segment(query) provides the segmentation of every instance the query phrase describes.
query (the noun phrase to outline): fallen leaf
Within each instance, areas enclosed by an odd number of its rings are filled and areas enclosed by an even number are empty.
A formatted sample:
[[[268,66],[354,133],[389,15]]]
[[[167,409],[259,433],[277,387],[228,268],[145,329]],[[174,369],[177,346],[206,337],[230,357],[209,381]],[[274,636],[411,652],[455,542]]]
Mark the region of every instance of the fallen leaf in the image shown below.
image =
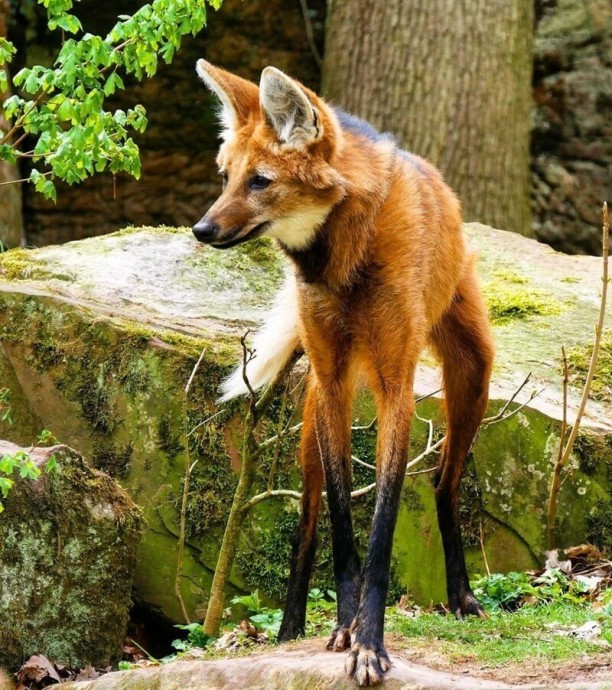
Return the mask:
[[[88,664],[84,669],[80,670],[77,675],[75,680],[77,681],[94,680],[100,677],[100,673],[98,673],[94,667]]]
[[[60,683],[61,679],[53,663],[43,655],[32,655],[22,666],[16,674],[18,684],[16,690],[31,690],[32,687],[29,681],[33,681],[40,684],[44,681],[43,687],[50,684]]]

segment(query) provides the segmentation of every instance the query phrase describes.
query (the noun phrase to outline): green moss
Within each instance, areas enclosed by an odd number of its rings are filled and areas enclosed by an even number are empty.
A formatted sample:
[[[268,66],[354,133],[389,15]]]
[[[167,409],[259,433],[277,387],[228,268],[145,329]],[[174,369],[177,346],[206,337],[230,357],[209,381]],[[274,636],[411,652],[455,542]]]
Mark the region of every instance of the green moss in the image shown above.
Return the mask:
[[[480,545],[480,528],[484,515],[484,509],[481,486],[477,475],[472,455],[468,459],[460,487],[460,508],[459,508],[461,527],[464,545],[467,548],[476,547]]]
[[[612,464],[612,436],[603,437],[594,435],[590,432],[581,430],[579,432],[574,445],[574,452],[578,454],[579,458],[579,467],[581,471],[588,475],[594,475],[602,463]]]
[[[281,510],[279,514],[275,516],[273,528],[259,530],[253,543],[245,543],[237,555],[237,564],[244,575],[246,586],[252,591],[256,589],[264,592],[278,601],[282,601],[286,593],[291,552],[291,546],[298,520],[298,512],[288,504],[288,510]]]
[[[125,478],[129,472],[130,462],[134,449],[133,443],[129,442],[123,445],[114,442],[107,438],[101,438],[94,442],[91,460],[92,465],[113,477],[120,478]]]
[[[597,366],[591,386],[591,397],[607,402],[612,402],[612,329],[603,329]],[[567,357],[572,382],[583,387],[586,378],[593,350],[593,345],[572,348],[567,351]]]
[[[173,428],[167,414],[162,414],[157,429],[158,447],[171,458],[173,458],[183,451],[184,447],[181,441],[181,435],[180,431]]]
[[[191,476],[189,498],[187,508],[187,533],[190,540],[204,537],[211,527],[223,525],[228,515],[237,481],[237,476],[233,469],[225,447],[225,440],[221,423],[201,425],[190,435],[190,451],[193,461],[200,459]],[[202,410],[190,410],[188,417],[188,429],[194,429],[202,420]]]
[[[141,233],[143,230],[151,234],[161,235],[172,234],[188,234],[192,231],[186,227],[176,227],[161,225],[159,226],[128,226],[114,233],[109,234],[105,237],[121,237]]]
[[[568,277],[561,278],[561,282],[569,284],[575,284],[581,282],[582,279],[580,277],[570,276],[566,276]]]
[[[254,303],[259,303],[262,296],[268,296],[276,291],[284,275],[284,264],[279,251],[272,240],[264,237],[235,247],[231,254],[208,247],[202,247],[191,257],[185,260],[186,265],[199,265],[205,261],[207,272],[208,289],[213,292],[217,290],[226,292],[230,289],[238,288],[242,301],[246,303],[253,297],[257,297]]]
[[[531,281],[528,278],[519,274],[514,271],[505,269],[498,269],[493,273],[493,277],[500,281],[503,281],[514,284],[527,284]]]
[[[494,324],[503,325],[515,320],[533,316],[553,316],[561,313],[563,306],[551,294],[540,290],[517,287],[514,283],[503,282],[490,282],[482,286],[491,319]]]
[[[21,249],[17,248],[1,253],[0,254],[0,279],[9,280],[33,280],[50,278],[67,279],[71,276],[55,275],[44,269],[43,264],[35,260],[31,255],[31,250]]]
[[[595,545],[603,551],[608,557],[612,557],[612,500],[608,499],[599,499],[591,510],[587,517],[587,538],[589,542]]]
[[[0,590],[14,595],[0,599],[0,616],[3,621],[3,643],[0,647],[0,666],[16,667],[32,653],[44,654],[60,663],[82,666],[88,663],[107,665],[119,658],[130,599],[130,588],[136,550],[142,528],[141,513],[110,477],[90,469],[73,451],[58,451],[58,471],[53,474],[42,473],[36,481],[19,481],[5,502],[6,511],[0,521]]]

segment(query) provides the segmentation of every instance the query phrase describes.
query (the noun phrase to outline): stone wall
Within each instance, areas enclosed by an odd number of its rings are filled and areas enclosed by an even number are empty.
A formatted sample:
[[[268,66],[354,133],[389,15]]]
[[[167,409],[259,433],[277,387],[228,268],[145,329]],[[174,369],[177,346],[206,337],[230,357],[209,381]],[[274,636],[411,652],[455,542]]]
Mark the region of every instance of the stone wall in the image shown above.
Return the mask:
[[[606,199],[611,202],[612,180],[612,4],[607,0],[535,0],[539,18],[535,38],[534,92],[535,106],[532,145],[533,204],[535,229],[538,238],[558,249],[574,253],[601,253],[601,204]]]
[[[114,184],[111,173],[98,176],[77,187],[58,185],[58,205],[46,201],[25,188],[25,215],[28,243],[37,246],[68,241],[110,232],[126,225],[191,225],[201,217],[220,189],[214,159],[217,147],[217,127],[213,119],[214,101],[195,74],[195,62],[200,56],[258,82],[262,67],[272,64],[291,73],[313,88],[318,88],[319,71],[307,39],[299,0],[267,0],[263,2],[244,2],[240,0],[225,0],[220,12],[210,10],[207,29],[195,38],[187,37],[171,66],[162,66],[156,78],[132,86],[115,105],[124,108],[139,102],[145,105],[150,120],[146,134],[134,136],[141,149],[142,177],[139,182],[119,174]],[[136,0],[100,3],[88,0],[78,9],[86,30],[100,32],[112,25],[112,18],[119,14],[132,12],[143,3]],[[324,0],[308,0],[317,39],[321,44],[323,32]],[[29,45],[28,52],[33,56],[37,45]]]

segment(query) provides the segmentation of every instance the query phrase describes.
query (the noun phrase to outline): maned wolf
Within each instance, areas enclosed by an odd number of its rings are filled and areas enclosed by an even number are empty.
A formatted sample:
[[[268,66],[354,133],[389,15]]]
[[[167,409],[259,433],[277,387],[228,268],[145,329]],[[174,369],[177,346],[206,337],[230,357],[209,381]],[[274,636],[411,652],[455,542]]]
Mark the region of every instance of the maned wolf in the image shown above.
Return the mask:
[[[223,193],[193,229],[196,239],[217,248],[229,248],[254,237],[273,236],[290,260],[291,273],[266,324],[255,338],[256,357],[246,369],[255,389],[271,382],[301,343],[311,362],[301,446],[303,485],[300,522],[293,550],[286,606],[278,639],[287,640],[304,633],[308,585],[316,547],[316,529],[324,483],[329,507],[338,608],[336,625],[327,647],[335,651],[350,648],[345,670],[363,686],[379,683],[390,662],[382,641],[393,533],[408,453],[411,422],[414,410],[413,383],[418,357],[428,344],[442,360],[447,431],[435,484],[439,525],[445,552],[449,608],[456,614],[484,614],[469,585],[458,518],[458,491],[464,463],[486,408],[493,355],[492,339],[486,311],[462,234],[460,204],[435,168],[424,159],[401,150],[390,136],[377,133],[369,124],[328,105],[314,93],[272,66],[263,70],[259,86],[200,60],[196,71],[220,100],[223,138],[217,160],[223,180]],[[367,554],[363,568],[356,549],[351,518],[351,406],[357,379],[364,378],[375,395],[378,412],[376,501]],[[246,393],[240,369],[223,384],[223,400]]]

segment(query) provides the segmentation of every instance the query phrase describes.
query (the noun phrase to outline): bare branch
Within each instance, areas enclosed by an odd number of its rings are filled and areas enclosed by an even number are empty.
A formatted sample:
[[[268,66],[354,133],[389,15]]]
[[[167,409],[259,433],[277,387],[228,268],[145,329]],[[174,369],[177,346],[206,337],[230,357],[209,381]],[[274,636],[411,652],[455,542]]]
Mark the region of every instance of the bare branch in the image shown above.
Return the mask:
[[[444,389],[440,388],[439,389],[423,395],[415,399],[415,404],[432,397],[443,391],[443,390]]]
[[[281,435],[277,434],[263,441],[259,445],[259,451],[263,450],[271,445],[275,443],[281,438],[292,435],[296,433],[302,428],[303,424],[302,422],[297,424],[284,430]]]
[[[241,505],[240,510],[246,512],[259,503],[269,498],[279,497],[290,498],[300,502],[303,493],[297,491],[280,489],[278,490],[268,490],[252,497]]]
[[[356,456],[352,455],[351,457],[352,461],[356,463],[373,471],[377,468],[373,465],[362,460]]]
[[[353,431],[370,431],[375,425],[377,421],[377,417],[375,416],[371,421],[370,423],[366,425],[362,425],[352,426],[351,429]]]
[[[509,407],[514,401],[523,388],[524,388],[529,381],[532,375],[532,372],[529,372],[524,380],[508,401],[504,405],[494,416],[483,419],[481,425],[487,425],[495,422],[501,420]],[[532,394],[532,400],[535,395]]]
[[[276,471],[280,449],[280,444],[283,437],[282,433],[283,419],[285,412],[288,395],[288,388],[289,382],[287,382],[281,404],[279,415],[277,438],[274,454],[270,468],[267,487],[268,491],[272,491],[273,489],[274,478]]]
[[[533,391],[528,400],[521,404],[516,408],[510,412],[501,417],[499,417],[496,415],[488,420],[483,420],[480,427],[485,427],[499,422],[508,420],[520,412],[524,408],[534,399],[542,393],[546,389],[542,388],[536,391]]]

